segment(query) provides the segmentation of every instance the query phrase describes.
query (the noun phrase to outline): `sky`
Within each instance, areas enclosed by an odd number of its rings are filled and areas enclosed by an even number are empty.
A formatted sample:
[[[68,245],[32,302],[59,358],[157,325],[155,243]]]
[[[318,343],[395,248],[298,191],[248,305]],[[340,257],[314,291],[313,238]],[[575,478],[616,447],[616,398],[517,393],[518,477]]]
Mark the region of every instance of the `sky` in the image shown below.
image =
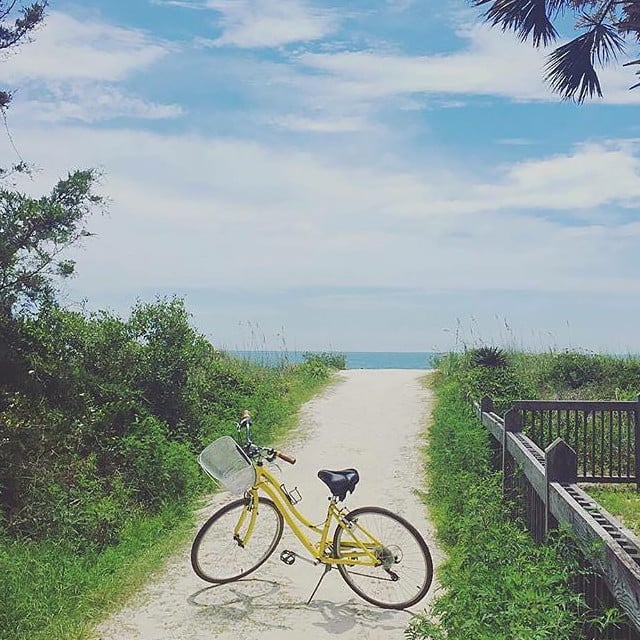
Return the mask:
[[[102,173],[98,191],[109,199],[108,212],[92,216],[88,229],[95,234],[72,251],[78,275],[62,284],[62,301],[72,309],[107,309],[125,318],[133,305],[175,295],[184,299],[195,327],[221,349],[443,351],[487,344],[538,351],[569,349],[623,353],[640,353],[640,126],[637,118],[640,90],[628,91],[636,79],[631,70],[615,63],[600,74],[605,97],[580,105],[559,100],[542,80],[546,52],[521,43],[511,34],[487,27],[465,0],[85,0],[52,0],[46,22],[31,41],[0,60],[0,87],[15,91],[0,144],[2,167],[22,157],[39,169],[24,190],[43,194],[72,169],[94,167]]]

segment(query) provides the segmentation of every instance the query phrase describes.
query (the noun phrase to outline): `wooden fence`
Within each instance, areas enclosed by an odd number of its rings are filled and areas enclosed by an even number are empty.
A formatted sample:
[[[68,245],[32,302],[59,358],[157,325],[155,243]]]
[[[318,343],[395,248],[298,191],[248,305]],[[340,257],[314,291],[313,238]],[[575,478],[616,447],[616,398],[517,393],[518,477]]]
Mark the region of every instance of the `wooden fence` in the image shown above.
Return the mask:
[[[513,418],[522,422],[522,431],[543,450],[557,438],[563,439],[577,454],[578,482],[609,482],[620,483],[635,482],[640,485],[640,396],[637,401],[519,401],[512,405]]]
[[[600,613],[615,605],[624,615],[620,623],[603,631],[587,624],[585,630],[587,637],[605,640],[640,640],[640,540],[598,504],[577,484],[580,476],[594,481],[602,476],[612,481],[637,481],[635,445],[638,441],[634,434],[638,424],[638,402],[633,409],[626,403],[621,407],[605,408],[606,403],[597,403],[585,408],[584,403],[570,403],[570,408],[551,407],[543,403],[519,402],[502,417],[495,414],[491,398],[485,398],[474,406],[478,417],[494,438],[494,462],[503,472],[504,493],[517,505],[518,515],[526,522],[536,541],[543,542],[549,533],[561,523],[569,527],[593,571],[576,576],[576,586],[582,590],[588,605]],[[592,440],[581,435],[577,441],[579,453],[554,431],[555,425],[563,423],[552,417],[551,423],[554,428],[546,431],[542,442],[549,438],[549,433],[557,437],[543,448],[524,432],[525,423],[536,433],[536,420],[527,421],[526,411],[551,411],[590,412],[591,416],[604,412],[624,411],[628,414],[626,426],[618,431],[629,436],[631,423],[633,435],[625,441],[634,444],[633,465],[620,465],[621,473],[617,473],[618,466],[596,463],[597,475],[585,475],[585,465],[581,466],[584,442],[591,446]],[[574,417],[569,432],[574,434],[576,425],[590,424]],[[602,473],[602,469],[615,470],[616,474]],[[628,471],[632,466],[633,474],[623,475]],[[625,451],[621,459],[628,459]],[[594,466],[587,466],[589,472]]]

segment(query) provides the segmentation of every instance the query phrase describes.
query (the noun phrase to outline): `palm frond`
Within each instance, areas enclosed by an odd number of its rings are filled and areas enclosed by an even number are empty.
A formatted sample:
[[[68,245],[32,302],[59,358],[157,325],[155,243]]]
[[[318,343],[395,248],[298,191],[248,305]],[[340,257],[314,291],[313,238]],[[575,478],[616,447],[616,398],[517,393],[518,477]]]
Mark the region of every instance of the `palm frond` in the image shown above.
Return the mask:
[[[546,70],[545,78],[550,84],[553,91],[561,95],[564,100],[574,99],[581,104],[587,97],[592,97],[596,94],[602,98],[601,86],[592,62],[592,54],[595,36],[595,32],[591,30],[566,44],[559,47],[551,53],[545,66]]]
[[[599,23],[601,24],[594,24],[592,29],[595,34],[592,55],[597,60],[600,65],[604,65],[612,61],[616,61],[619,53],[624,52],[625,44],[624,40],[617,32],[615,26]]]
[[[552,17],[564,11],[572,8],[572,4],[570,0],[547,0],[547,12],[550,17]]]
[[[574,3],[577,1],[591,2],[595,1],[600,2],[603,0],[545,0],[546,12],[549,17],[553,17],[557,14],[566,10],[570,10],[575,8]],[[491,2],[495,2],[495,0],[471,0],[472,4],[479,6],[487,4]]]
[[[623,64],[623,66],[629,66],[640,65],[640,59],[636,59],[638,60],[633,60]],[[640,87],[640,82],[633,85],[628,89],[634,89]],[[636,71],[634,75],[640,75],[640,71]]]
[[[589,10],[597,14],[604,15],[609,12],[615,11],[616,6],[628,0],[560,0],[561,3],[569,6],[569,8],[576,12]]]
[[[622,19],[615,24],[615,27],[622,33],[631,34],[635,35],[636,40],[640,40],[640,0],[630,0],[622,2],[621,11]]]
[[[472,0],[474,5],[478,6],[493,3],[485,13],[485,19],[494,26],[499,25],[503,31],[510,30],[516,32],[519,38],[523,41],[531,36],[536,47],[541,44],[545,46],[557,39],[557,33],[548,15],[548,9],[555,10],[562,6],[561,0],[551,0],[548,4],[547,0]]]

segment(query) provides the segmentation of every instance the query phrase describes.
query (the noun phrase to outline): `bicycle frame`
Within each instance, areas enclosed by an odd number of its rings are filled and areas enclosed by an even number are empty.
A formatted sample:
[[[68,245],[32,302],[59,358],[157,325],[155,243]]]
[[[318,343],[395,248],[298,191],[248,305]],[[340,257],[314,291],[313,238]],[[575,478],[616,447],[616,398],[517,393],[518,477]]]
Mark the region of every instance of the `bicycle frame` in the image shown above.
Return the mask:
[[[384,545],[361,526],[345,517],[349,510],[338,506],[336,497],[330,497],[326,518],[322,524],[316,525],[307,519],[293,504],[281,487],[276,476],[266,469],[263,464],[255,465],[257,481],[246,494],[252,505],[242,513],[234,531],[234,537],[240,546],[248,543],[255,527],[259,505],[258,499],[260,490],[271,499],[286,522],[300,542],[317,562],[329,565],[343,564],[369,566],[379,566],[381,562],[374,552]],[[341,541],[341,557],[334,557],[334,552],[329,534],[333,519],[348,534],[350,539]],[[242,537],[240,533],[248,514],[250,514],[247,529]],[[307,535],[306,529],[320,537],[315,542]],[[365,538],[364,540],[354,533],[354,529]]]

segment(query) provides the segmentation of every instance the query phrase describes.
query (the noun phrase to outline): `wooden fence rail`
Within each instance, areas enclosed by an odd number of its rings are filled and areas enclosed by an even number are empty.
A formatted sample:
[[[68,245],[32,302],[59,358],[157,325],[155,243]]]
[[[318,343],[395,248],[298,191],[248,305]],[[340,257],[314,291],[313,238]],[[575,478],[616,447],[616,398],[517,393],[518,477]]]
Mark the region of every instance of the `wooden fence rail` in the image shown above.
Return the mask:
[[[563,439],[577,454],[578,482],[608,482],[619,483],[636,482],[640,487],[640,397],[635,401],[537,401],[531,400],[515,402],[510,410],[518,416],[525,434],[543,450],[557,438]]]
[[[585,474],[579,475],[579,455],[573,447],[561,437],[557,437],[543,449],[524,432],[526,421],[524,411],[533,410],[545,403],[519,402],[502,417],[494,413],[491,398],[483,398],[480,403],[474,403],[476,415],[493,436],[495,444],[496,459],[503,472],[503,489],[507,495],[525,497],[520,502],[523,517],[536,540],[542,542],[550,531],[562,523],[568,526],[596,574],[580,581],[588,602],[594,609],[607,608],[615,604],[625,615],[625,621],[614,631],[600,632],[596,629],[590,630],[590,637],[620,640],[640,640],[640,540],[600,506],[577,483]],[[624,403],[620,409],[605,409],[599,406],[606,403],[570,403],[581,406],[568,411],[632,411],[634,431],[640,422],[638,418],[638,402],[633,409]],[[639,477],[635,470],[635,464],[640,456],[634,455],[634,482]]]

